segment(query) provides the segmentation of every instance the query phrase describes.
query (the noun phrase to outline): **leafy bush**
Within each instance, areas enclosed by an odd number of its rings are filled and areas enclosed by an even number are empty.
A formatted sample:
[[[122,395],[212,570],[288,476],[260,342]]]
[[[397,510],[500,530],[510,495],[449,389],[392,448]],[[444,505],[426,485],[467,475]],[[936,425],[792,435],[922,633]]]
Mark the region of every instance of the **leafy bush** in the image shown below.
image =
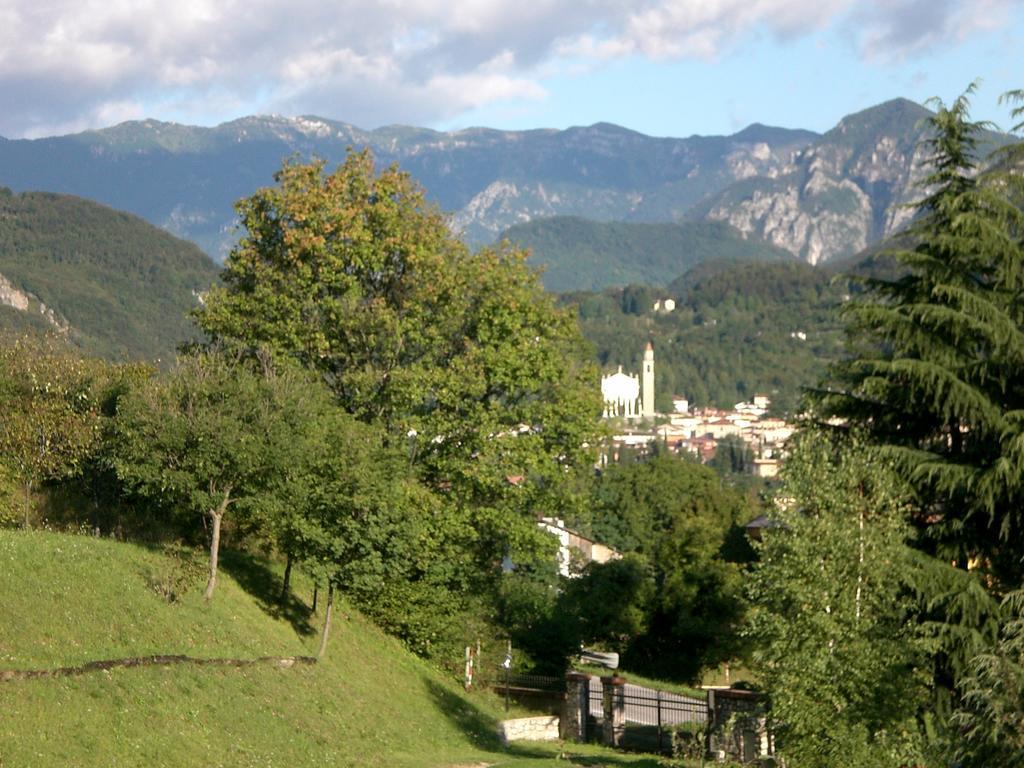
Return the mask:
[[[0,527],[12,527],[20,520],[24,499],[13,471],[4,464],[0,463]]]
[[[674,725],[670,732],[672,752],[674,758],[694,760],[703,758],[706,752],[707,729],[704,723],[685,722]]]
[[[147,583],[154,592],[169,603],[178,602],[186,592],[202,584],[205,577],[207,564],[203,553],[177,543],[170,543],[162,546],[160,550],[163,557],[157,566],[151,568],[147,576]]]

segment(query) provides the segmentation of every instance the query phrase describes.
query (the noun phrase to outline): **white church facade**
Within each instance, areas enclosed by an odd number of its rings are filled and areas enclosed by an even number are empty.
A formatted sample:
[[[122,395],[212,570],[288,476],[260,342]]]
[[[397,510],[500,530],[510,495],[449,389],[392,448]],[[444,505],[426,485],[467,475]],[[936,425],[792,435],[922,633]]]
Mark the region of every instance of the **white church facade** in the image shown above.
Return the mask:
[[[655,414],[654,401],[654,352],[652,344],[648,342],[644,352],[640,376],[624,373],[620,365],[616,373],[602,376],[601,383],[602,398],[604,403],[603,414],[605,418],[624,418],[628,419],[653,418]]]

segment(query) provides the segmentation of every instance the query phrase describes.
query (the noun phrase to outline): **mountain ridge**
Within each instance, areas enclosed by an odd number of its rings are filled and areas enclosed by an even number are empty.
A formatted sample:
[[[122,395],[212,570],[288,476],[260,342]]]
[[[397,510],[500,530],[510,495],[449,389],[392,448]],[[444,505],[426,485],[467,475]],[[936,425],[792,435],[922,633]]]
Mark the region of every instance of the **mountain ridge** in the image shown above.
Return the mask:
[[[450,215],[452,227],[474,246],[489,243],[511,226],[553,216],[578,216],[596,221],[663,222],[706,219],[724,222],[750,237],[758,237],[813,264],[851,255],[899,230],[912,214],[903,205],[915,199],[927,108],[899,97],[844,117],[825,134],[753,123],[728,136],[654,137],[607,122],[569,128],[504,131],[479,126],[448,132],[399,124],[365,130],[348,123],[318,116],[246,116],[208,128],[145,119],[62,137],[0,141],[0,183],[18,191],[42,190],[79,195],[134,214],[198,245],[220,261],[238,237],[233,203],[269,183],[284,159],[319,157],[331,164],[341,161],[349,147],[370,147],[380,164],[396,163],[423,186],[429,198]],[[997,144],[1010,140],[1002,134],[989,134]]]
[[[455,226],[473,243],[487,243],[510,225],[546,215],[580,215],[599,220],[671,221],[680,218],[693,203],[743,174],[766,171],[785,162],[814,135],[798,129],[770,128],[770,144],[735,141],[732,137],[658,138],[608,123],[568,128],[515,131],[475,128],[444,132],[406,126],[392,126],[365,131],[349,124],[313,116],[293,118],[246,116],[209,129],[153,120],[131,121],[107,128],[59,137],[0,142],[0,183],[18,191],[41,190],[80,195],[132,213],[200,245],[209,254],[222,258],[234,239],[234,201],[269,183],[284,158],[319,156],[331,163],[341,161],[348,146],[369,146],[383,165],[395,162],[414,177],[442,209],[452,212]]]
[[[831,129],[795,155],[792,163],[775,177],[754,177],[736,182],[717,195],[704,200],[691,213],[692,217],[724,221],[749,236],[757,236],[813,264],[849,257],[899,232],[913,216],[913,202],[919,198],[919,184],[926,173],[925,162],[927,155],[924,143],[930,133],[925,121],[933,112],[905,98],[896,98],[846,116]],[[1005,135],[987,131],[982,137],[997,147],[1011,140]]]

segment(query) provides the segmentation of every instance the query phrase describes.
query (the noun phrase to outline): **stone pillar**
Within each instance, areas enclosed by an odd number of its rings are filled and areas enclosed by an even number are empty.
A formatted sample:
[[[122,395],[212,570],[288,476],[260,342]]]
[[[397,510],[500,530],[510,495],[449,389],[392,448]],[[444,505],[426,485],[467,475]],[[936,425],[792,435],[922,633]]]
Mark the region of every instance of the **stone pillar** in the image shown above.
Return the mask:
[[[603,724],[602,743],[607,746],[616,747],[620,746],[625,727],[625,711],[624,688],[627,681],[623,678],[615,675],[601,678],[603,689]]]
[[[566,696],[563,706],[560,722],[560,737],[564,740],[581,743],[587,740],[587,721],[589,714],[590,682],[590,675],[579,673],[571,672],[566,675]]]

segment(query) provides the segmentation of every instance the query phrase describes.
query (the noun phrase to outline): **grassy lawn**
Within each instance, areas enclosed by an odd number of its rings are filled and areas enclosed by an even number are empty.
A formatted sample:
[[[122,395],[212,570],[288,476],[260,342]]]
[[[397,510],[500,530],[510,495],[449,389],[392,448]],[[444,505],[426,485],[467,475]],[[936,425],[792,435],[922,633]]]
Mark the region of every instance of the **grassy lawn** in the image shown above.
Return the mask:
[[[740,662],[727,665],[722,665],[717,668],[706,671],[701,682],[703,686],[729,686],[740,681],[755,684],[759,681],[756,673]]]
[[[741,664],[723,665],[714,669],[706,670],[701,680],[701,686],[727,687],[739,681],[756,683],[757,677],[752,671]],[[624,669],[618,669],[613,672],[626,679],[630,683],[671,692],[698,697],[703,696],[705,692],[696,687],[664,680],[650,678]],[[600,676],[611,675],[612,671],[597,666],[576,664],[573,669]]]
[[[500,698],[484,693],[470,695],[344,605],[338,612],[327,657],[320,665],[283,670],[270,667],[176,667],[119,669],[64,678],[0,682],[0,766],[72,765],[77,766],[457,766],[658,766],[656,757],[615,753],[585,745],[519,743],[503,749],[494,728],[504,715]],[[213,657],[310,654],[315,650],[317,626],[298,600],[280,608],[273,601],[280,584],[276,574],[258,559],[228,556],[215,599],[207,605],[201,600],[202,571],[156,549],[55,533],[0,531],[0,668],[54,668],[92,660],[165,653]],[[171,581],[187,582],[179,599],[170,601],[160,594]]]
[[[602,667],[576,664],[572,667],[576,670],[599,676],[606,676],[610,674],[615,674],[626,679],[630,683],[655,689],[672,692],[688,696],[701,697],[705,695],[700,689],[680,683],[646,677],[624,669],[619,669],[612,671]]]

